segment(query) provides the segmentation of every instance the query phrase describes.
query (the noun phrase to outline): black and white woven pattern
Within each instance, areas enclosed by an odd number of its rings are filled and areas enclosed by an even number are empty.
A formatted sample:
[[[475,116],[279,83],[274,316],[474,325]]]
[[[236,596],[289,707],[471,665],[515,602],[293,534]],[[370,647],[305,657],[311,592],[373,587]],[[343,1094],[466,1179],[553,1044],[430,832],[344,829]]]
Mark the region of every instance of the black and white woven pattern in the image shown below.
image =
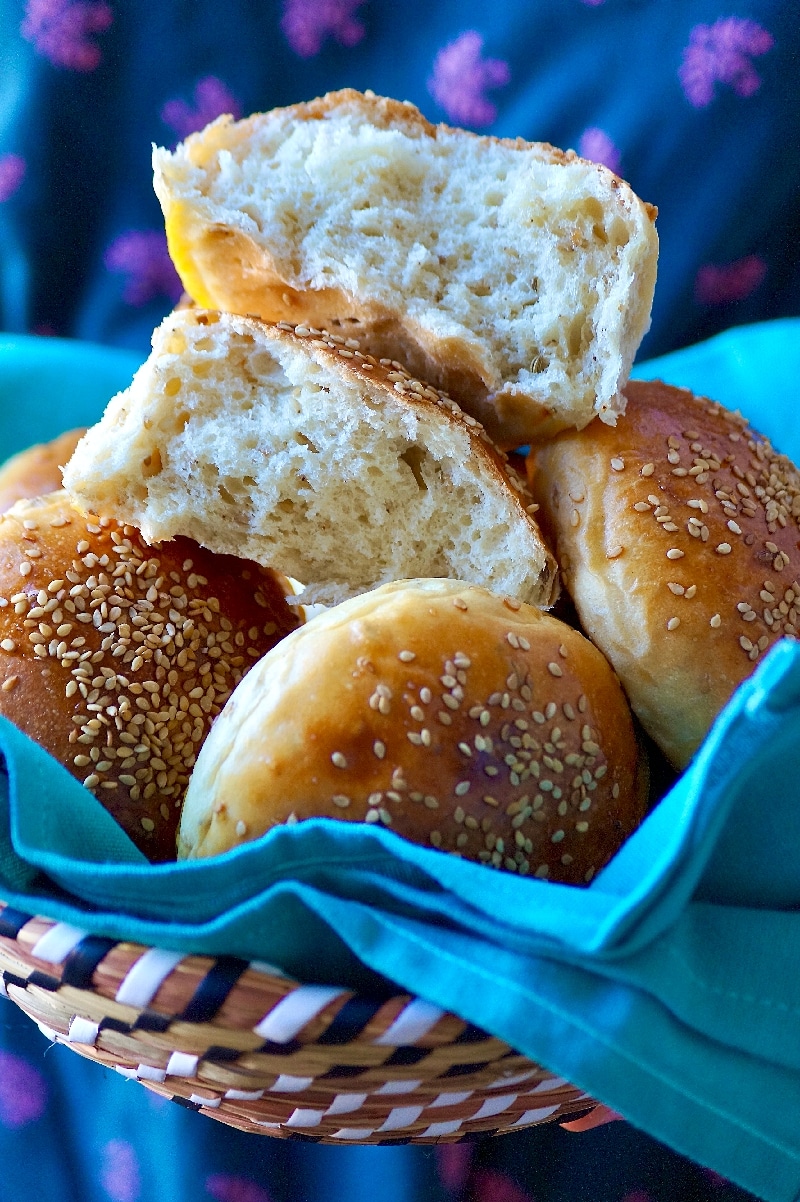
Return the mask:
[[[493,1037],[424,1000],[401,993],[383,1000],[360,996],[345,988],[295,983],[269,965],[228,956],[202,957],[125,944],[0,905],[0,992],[23,1008],[52,1041],[63,1043],[174,1100],[242,1129],[285,1138],[382,1143],[449,1140],[518,1128],[572,1114],[591,1105],[591,1099]]]

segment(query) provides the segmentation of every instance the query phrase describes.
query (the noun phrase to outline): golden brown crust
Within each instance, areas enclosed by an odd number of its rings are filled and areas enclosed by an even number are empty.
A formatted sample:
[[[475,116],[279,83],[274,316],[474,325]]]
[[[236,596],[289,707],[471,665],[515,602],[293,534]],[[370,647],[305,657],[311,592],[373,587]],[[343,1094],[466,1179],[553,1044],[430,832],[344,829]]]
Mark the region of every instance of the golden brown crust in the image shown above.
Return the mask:
[[[530,474],[544,527],[550,533],[564,578],[588,634],[612,662],[643,725],[679,769],[688,763],[721,708],[771,645],[782,636],[796,637],[800,625],[798,526],[800,522],[800,474],[739,416],[711,401],[660,382],[631,381],[626,388],[627,412],[614,429],[596,423],[582,432],[565,434],[531,454]]]
[[[68,461],[85,430],[81,428],[65,432],[53,440],[27,448],[12,457],[0,466],[0,513],[5,512],[18,500],[45,495],[62,487],[62,468]]]
[[[350,87],[333,91],[311,100],[252,114],[243,120],[236,121],[231,117],[223,117],[223,126],[234,126],[237,132],[236,143],[246,140],[265,117],[286,118],[292,121],[324,120],[330,115],[336,116],[350,109],[360,114],[368,112],[370,121],[378,128],[391,129],[400,126],[411,136],[436,138],[439,133],[453,133],[516,149],[535,150],[543,160],[558,163],[574,162],[580,157],[572,150],[562,150],[546,142],[532,142],[520,137],[510,138],[476,134],[471,131],[441,123],[435,125],[426,119],[413,103],[377,95],[368,91],[363,93]],[[209,130],[212,126],[188,136],[184,144],[193,152],[192,157],[198,162],[205,162],[210,141]],[[657,212],[654,206],[648,206],[654,220]],[[226,145],[231,144],[227,135]]]
[[[48,750],[91,790],[152,861],[174,859],[179,808],[198,747],[238,680],[261,655],[298,624],[276,576],[252,563],[213,555],[188,540],[179,538],[157,550],[146,546],[136,531],[108,519],[82,518],[61,492],[31,501],[21,501],[0,518],[0,712]]]
[[[461,582],[421,579],[387,585],[321,614],[265,658],[232,697],[199,758],[186,799],[178,855],[203,856],[218,853],[281,823],[317,816],[382,823],[407,838],[517,872],[583,884],[607,861],[644,814],[643,769],[629,710],[618,681],[600,653],[576,631],[536,609]]]

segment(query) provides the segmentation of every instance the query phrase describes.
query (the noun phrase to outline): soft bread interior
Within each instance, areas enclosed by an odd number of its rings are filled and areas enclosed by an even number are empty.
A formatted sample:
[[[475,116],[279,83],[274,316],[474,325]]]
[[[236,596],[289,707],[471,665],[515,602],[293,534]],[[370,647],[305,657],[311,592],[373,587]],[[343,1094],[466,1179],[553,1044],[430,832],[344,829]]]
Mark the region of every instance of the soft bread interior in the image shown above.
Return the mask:
[[[182,533],[215,550],[253,559],[309,584],[303,600],[335,601],[390,580],[416,575],[463,578],[544,606],[552,601],[555,568],[525,505],[531,498],[512,484],[495,449],[431,390],[401,393],[394,387],[405,378],[398,370],[374,381],[350,368],[355,353],[342,345],[335,354],[321,342],[239,318],[188,311],[173,314],[155,334],[153,352],[127,391],[113,400],[100,424],[88,432],[66,470],[65,485],[82,507],[122,517],[138,526],[148,541],[157,542]]]
[[[596,413],[611,421],[624,405],[619,392],[649,321],[658,252],[652,211],[605,168],[541,144],[485,138],[425,122],[413,107],[342,91],[314,104],[260,115],[238,124],[223,118],[173,152],[155,151],[155,184],[165,212],[172,251],[187,287],[203,303],[267,317],[351,322],[369,350],[399,356],[415,372],[452,391],[506,447],[566,425],[584,426]]]

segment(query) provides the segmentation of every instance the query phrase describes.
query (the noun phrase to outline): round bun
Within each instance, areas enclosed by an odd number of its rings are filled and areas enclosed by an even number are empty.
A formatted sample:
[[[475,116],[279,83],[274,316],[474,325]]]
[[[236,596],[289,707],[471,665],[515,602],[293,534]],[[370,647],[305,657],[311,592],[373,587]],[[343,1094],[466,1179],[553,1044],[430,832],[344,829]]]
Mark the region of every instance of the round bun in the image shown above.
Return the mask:
[[[657,382],[632,381],[626,387],[627,409],[615,428],[595,424],[580,433],[564,434],[531,454],[530,474],[543,525],[553,539],[564,578],[586,632],[612,663],[644,728],[679,770],[686,766],[736,687],[752,672],[758,660],[778,638],[797,635],[800,624],[798,525],[800,521],[800,472],[737,414],[688,391]]]
[[[62,468],[69,460],[85,429],[75,429],[62,434],[52,441],[27,448],[13,456],[0,466],[0,513],[7,511],[18,500],[48,494],[62,488]]]
[[[178,857],[193,858],[222,852],[281,824],[318,816],[381,823],[411,840],[516,872],[576,883],[589,881],[643,817],[646,778],[627,701],[607,661],[581,634],[537,609],[460,582],[435,579],[391,583],[317,615],[266,656],[235,691],[201,751],[186,798],[179,834]]]
[[[134,529],[105,518],[81,517],[62,491],[31,501],[21,501],[0,518],[0,712],[50,752],[92,791],[152,861],[174,860],[179,809],[198,750],[212,722],[247,669],[297,624],[278,577],[257,565],[208,552],[186,538],[149,548]]]

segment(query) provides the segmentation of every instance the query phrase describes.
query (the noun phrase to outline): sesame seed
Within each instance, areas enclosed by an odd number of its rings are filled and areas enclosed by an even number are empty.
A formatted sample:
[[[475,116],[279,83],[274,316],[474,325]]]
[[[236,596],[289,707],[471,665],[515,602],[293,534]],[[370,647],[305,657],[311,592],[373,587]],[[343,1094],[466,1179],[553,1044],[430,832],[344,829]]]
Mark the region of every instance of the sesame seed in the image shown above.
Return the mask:
[[[719,613],[715,613],[710,620],[710,625],[714,628],[719,628],[721,625],[721,617]]]
[[[403,662],[409,662],[413,661],[416,657],[415,653],[409,650],[401,650],[398,654],[398,659]]]
[[[732,549],[730,543],[724,542],[717,545],[715,549],[718,554],[726,555],[730,553]]]
[[[655,470],[655,464],[651,462],[643,465],[641,469],[640,473],[643,477],[647,477],[652,476]]]
[[[684,557],[684,553],[681,549],[677,548],[671,548],[666,552],[666,556],[668,559],[675,560]]]
[[[618,457],[611,458],[610,464],[613,470],[619,472],[624,470],[625,464],[623,459]]]
[[[667,630],[671,631],[677,628],[680,624],[680,617],[672,617],[667,621],[666,626]]]
[[[547,665],[549,673],[555,677],[563,677],[563,671],[561,667],[557,662],[551,662]]]
[[[344,769],[348,766],[346,757],[340,751],[336,751],[331,754],[331,760],[335,767]]]

